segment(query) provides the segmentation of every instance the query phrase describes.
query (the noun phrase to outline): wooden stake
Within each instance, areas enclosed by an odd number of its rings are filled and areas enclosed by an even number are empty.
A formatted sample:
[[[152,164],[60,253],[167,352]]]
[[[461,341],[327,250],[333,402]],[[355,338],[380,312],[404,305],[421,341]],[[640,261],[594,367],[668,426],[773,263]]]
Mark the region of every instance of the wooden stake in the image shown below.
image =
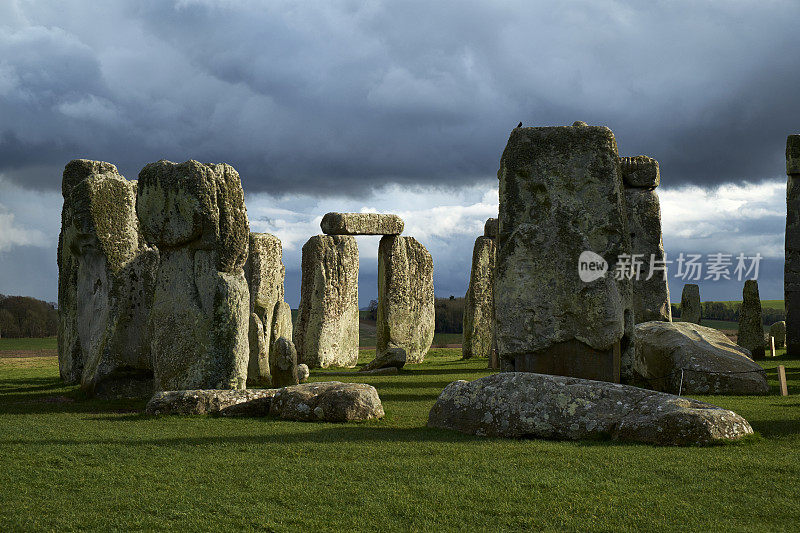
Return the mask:
[[[771,353],[771,357],[776,357],[775,340],[773,336],[770,336]]]
[[[781,396],[788,396],[788,390],[785,369],[785,365],[779,365],[777,368]]]

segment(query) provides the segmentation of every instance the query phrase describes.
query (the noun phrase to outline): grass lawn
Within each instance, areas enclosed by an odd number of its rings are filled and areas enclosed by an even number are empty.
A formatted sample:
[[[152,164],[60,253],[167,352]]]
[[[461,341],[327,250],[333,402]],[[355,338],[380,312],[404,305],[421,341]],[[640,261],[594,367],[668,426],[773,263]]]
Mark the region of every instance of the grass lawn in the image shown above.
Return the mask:
[[[57,337],[46,337],[44,338],[0,338],[0,352],[7,351],[11,351],[34,350],[38,351],[45,350],[57,350]]]
[[[444,386],[456,379],[472,380],[487,375],[486,360],[461,361],[458,349],[433,349],[424,364],[412,365],[396,376],[355,376],[353,380],[375,384],[384,403],[386,419],[360,424],[328,424],[285,422],[268,419],[226,419],[197,416],[153,418],[139,414],[145,402],[107,402],[83,399],[77,388],[60,384],[55,357],[0,358],[0,531],[32,530],[303,530],[518,530],[695,531],[724,530],[734,531],[797,530],[800,516],[800,361],[782,361],[788,368],[790,396],[700,398],[735,410],[749,420],[759,435],[740,443],[702,448],[664,448],[599,441],[569,442],[487,439],[425,428],[428,411]],[[776,360],[764,363],[776,394]],[[324,380],[326,371],[313,371],[312,380]],[[360,362],[371,360],[374,353],[365,350]]]

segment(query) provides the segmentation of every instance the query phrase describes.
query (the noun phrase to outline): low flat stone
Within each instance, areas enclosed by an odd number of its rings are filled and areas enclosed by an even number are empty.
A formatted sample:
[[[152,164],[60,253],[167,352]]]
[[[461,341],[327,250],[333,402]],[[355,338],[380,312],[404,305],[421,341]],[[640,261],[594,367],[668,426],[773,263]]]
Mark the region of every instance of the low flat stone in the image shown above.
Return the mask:
[[[377,357],[363,367],[359,372],[367,372],[374,371],[386,368],[396,368],[398,370],[404,366],[407,360],[407,355],[405,349],[401,347],[390,347],[385,351],[376,356]]]
[[[206,414],[226,416],[265,416],[269,413],[273,396],[277,393],[279,389],[227,389],[223,390],[213,389],[193,390],[165,391],[156,393],[147,404],[146,413],[152,415],[199,415]]]
[[[399,216],[392,214],[366,213],[341,213],[331,212],[324,215],[320,225],[323,232],[328,235],[400,235],[404,228],[404,222]]]
[[[684,394],[759,395],[769,393],[769,388],[764,370],[750,358],[750,352],[734,343],[724,334],[718,330],[687,322],[674,322],[652,321],[635,325],[635,348],[634,373],[645,380],[642,385],[662,392],[679,393],[679,387]]]
[[[614,383],[523,372],[503,372],[472,381],[454,381],[442,390],[428,417],[428,427],[447,429],[488,437],[535,438],[570,440],[610,438],[614,440],[640,442],[651,444],[684,446],[736,439],[754,433],[749,423],[734,412],[699,401]]]
[[[343,422],[360,421],[384,417],[384,411],[376,389],[372,385],[331,381],[302,384],[281,389],[275,395],[272,401],[271,414],[287,420],[308,421]]]

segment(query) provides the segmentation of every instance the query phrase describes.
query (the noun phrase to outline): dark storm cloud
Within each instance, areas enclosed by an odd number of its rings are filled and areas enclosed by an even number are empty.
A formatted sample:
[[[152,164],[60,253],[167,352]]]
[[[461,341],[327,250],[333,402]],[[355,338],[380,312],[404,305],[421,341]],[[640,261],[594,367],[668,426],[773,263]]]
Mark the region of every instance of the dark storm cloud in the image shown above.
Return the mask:
[[[58,187],[61,167],[74,156],[113,161],[130,178],[147,162],[159,159],[228,161],[238,168],[248,191],[362,194],[385,182],[455,186],[493,177],[510,129],[521,120],[527,125],[567,124],[579,119],[613,128],[623,154],[645,153],[660,159],[665,185],[755,181],[781,175],[785,136],[800,124],[800,101],[794,93],[800,79],[800,55],[793,52],[800,7],[796,2],[671,3],[393,2],[282,3],[270,2],[103,2],[8,4],[0,9],[0,137],[0,171],[29,187]]]

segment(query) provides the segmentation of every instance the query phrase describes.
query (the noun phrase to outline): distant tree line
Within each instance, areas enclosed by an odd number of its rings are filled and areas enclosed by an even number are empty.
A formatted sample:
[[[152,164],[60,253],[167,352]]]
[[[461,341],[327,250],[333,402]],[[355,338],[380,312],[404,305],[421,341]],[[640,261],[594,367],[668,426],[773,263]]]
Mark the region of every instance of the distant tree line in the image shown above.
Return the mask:
[[[701,302],[701,310],[703,319],[738,322],[741,306],[741,302]],[[785,320],[785,309],[762,308],[762,320],[763,324],[768,326],[776,322]],[[680,304],[671,304],[672,313],[674,318],[680,318]]]
[[[449,298],[435,298],[435,332],[446,333],[463,333],[463,315],[465,304],[465,298],[461,297],[457,298],[451,295]]]
[[[58,328],[58,312],[53,304],[29,297],[0,295],[0,336],[12,338],[27,337],[43,337],[56,336]]]

